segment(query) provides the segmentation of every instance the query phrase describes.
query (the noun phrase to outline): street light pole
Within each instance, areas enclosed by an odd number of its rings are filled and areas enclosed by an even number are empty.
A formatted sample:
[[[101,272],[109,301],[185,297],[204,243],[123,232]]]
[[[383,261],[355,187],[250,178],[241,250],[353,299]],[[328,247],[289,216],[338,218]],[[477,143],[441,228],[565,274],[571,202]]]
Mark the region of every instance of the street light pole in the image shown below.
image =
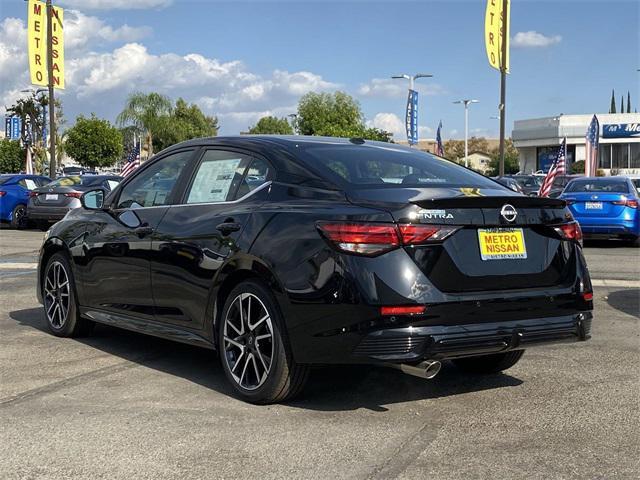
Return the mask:
[[[463,100],[453,101],[454,104],[464,104],[464,115],[465,121],[464,119],[465,131],[464,138],[465,160],[465,167],[469,168],[468,167],[468,108],[469,104],[474,103],[479,103],[479,101],[474,99],[461,99]]]
[[[394,75],[390,78],[395,79],[405,79],[409,80],[409,90],[414,90],[414,88],[415,80],[419,78],[430,78],[434,76],[431,74],[419,73],[414,75],[404,74],[398,75]],[[412,146],[410,142],[409,144],[410,148]]]

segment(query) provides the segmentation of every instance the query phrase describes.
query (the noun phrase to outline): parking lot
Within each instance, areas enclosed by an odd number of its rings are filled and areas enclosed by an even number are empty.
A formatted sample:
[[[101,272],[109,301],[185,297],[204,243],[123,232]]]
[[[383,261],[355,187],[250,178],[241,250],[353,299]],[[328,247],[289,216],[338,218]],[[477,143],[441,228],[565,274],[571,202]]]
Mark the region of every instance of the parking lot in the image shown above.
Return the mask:
[[[252,406],[233,398],[214,353],[99,325],[93,336],[85,339],[59,339],[47,333],[44,317],[35,295],[35,263],[42,232],[0,230],[0,444],[0,478],[14,478],[375,478],[638,478],[640,474],[640,382],[640,250],[608,242],[587,243],[585,252],[595,285],[593,340],[579,344],[550,346],[528,351],[522,361],[506,373],[480,378],[463,374],[447,363],[433,381],[421,380],[390,369],[365,367],[334,367],[315,370],[301,398],[284,405]]]

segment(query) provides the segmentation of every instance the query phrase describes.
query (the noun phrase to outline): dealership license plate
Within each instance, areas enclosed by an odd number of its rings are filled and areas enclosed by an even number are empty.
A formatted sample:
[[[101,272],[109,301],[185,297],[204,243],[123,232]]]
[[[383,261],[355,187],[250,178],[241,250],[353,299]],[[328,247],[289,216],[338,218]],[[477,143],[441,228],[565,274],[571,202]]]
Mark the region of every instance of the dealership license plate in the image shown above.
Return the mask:
[[[601,202],[586,202],[585,205],[585,209],[588,209],[599,210],[603,209],[603,203]]]
[[[53,200],[58,200],[58,194],[46,194],[45,199],[46,201]]]
[[[519,259],[527,259],[526,247],[524,239],[523,229],[519,228],[505,229],[507,228],[497,228],[495,229],[478,229],[480,252],[482,260]]]

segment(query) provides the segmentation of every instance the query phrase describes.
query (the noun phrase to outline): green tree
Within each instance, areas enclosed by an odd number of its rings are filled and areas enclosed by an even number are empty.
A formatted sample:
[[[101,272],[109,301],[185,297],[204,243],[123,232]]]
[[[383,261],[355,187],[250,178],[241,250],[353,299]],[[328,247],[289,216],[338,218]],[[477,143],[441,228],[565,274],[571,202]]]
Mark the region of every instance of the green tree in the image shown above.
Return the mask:
[[[614,90],[612,88],[612,93],[610,105],[609,113],[616,113],[615,94]]]
[[[464,160],[464,140],[446,140],[443,146],[445,151],[445,158],[458,162]],[[489,147],[488,141],[483,137],[476,137],[474,136],[468,139],[468,153],[478,152],[491,153]]]
[[[166,128],[166,117],[170,115],[172,110],[171,100],[166,96],[153,92],[148,94],[136,92],[129,95],[126,102],[123,111],[117,116],[117,122],[119,126],[134,125],[144,136],[145,147],[149,157],[153,155],[153,138],[159,131]]]
[[[20,146],[20,142],[7,139],[2,139],[0,142],[0,173],[19,173],[24,167],[26,159],[26,151]]]
[[[514,145],[512,139],[505,139],[505,157],[504,170],[505,174],[514,174],[520,172],[519,159],[519,153],[517,149]],[[489,163],[489,168],[486,175],[495,176],[499,175],[499,147],[495,147],[490,153],[492,159]]]
[[[123,149],[122,135],[118,129],[110,124],[107,120],[98,119],[93,113],[91,118],[86,118],[82,115],[78,117],[74,126],[67,130],[65,146],[67,154],[76,160],[80,165],[91,168],[112,166],[123,156]]]
[[[181,98],[178,98],[174,108],[172,108],[169,114],[161,116],[158,121],[158,127],[153,139],[154,150],[159,151],[172,145],[180,142],[195,138],[216,136],[218,131],[218,119],[215,117],[206,116],[196,104],[189,104]]]
[[[254,134],[274,134],[289,135],[294,133],[290,124],[286,118],[279,118],[272,116],[266,116],[259,119],[257,123],[249,129],[249,133]]]
[[[585,161],[583,160],[578,160],[580,161],[573,162],[571,165],[571,173],[574,174],[580,174],[585,172]]]

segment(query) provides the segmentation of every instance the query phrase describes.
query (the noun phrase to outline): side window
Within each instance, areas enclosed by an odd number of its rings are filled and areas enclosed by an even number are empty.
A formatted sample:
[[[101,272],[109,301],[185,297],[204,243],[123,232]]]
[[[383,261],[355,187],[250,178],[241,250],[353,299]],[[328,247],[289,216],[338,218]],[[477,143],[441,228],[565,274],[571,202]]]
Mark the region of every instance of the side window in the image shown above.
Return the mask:
[[[187,162],[194,152],[190,150],[176,153],[165,157],[157,161],[138,175],[122,189],[116,208],[120,209],[129,208],[139,208],[155,206],[166,205],[170,194]]]
[[[109,179],[108,179],[103,182],[103,187],[109,191],[111,191],[116,188],[119,183],[117,180]]]
[[[19,185],[28,190],[32,190],[38,187],[34,179],[26,178],[25,179],[21,179],[18,183]]]
[[[267,163],[260,159],[253,159],[241,183],[235,196],[235,199],[243,197],[263,184],[267,181],[271,174],[269,166]]]
[[[207,150],[204,154],[198,167],[187,197],[186,203],[190,204],[197,203],[224,202],[232,199],[242,179],[247,166],[250,162],[251,157],[235,152],[219,150]]]

